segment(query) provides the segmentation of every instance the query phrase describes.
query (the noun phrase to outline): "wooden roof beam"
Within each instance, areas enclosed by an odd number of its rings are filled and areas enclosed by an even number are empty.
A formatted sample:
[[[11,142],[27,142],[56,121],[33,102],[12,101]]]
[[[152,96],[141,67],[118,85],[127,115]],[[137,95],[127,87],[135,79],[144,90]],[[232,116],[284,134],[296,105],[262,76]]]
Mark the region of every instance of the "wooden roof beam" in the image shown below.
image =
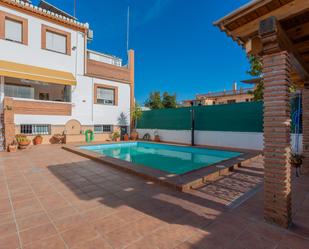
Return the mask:
[[[242,38],[247,37],[258,30],[260,22],[266,18],[268,18],[272,16],[275,16],[278,20],[282,20],[288,18],[297,14],[304,11],[304,10],[309,9],[309,1],[300,0],[296,0],[283,6],[277,9],[250,22],[232,31],[231,30],[231,35],[236,38]]]
[[[309,67],[303,59],[297,50],[295,46],[291,41],[284,30],[282,28],[276,17],[270,17],[260,22],[259,30],[259,34],[262,39],[263,53],[266,54],[270,53],[277,52],[284,50],[288,51],[291,55],[291,63],[294,69],[299,75],[303,80],[309,80]]]

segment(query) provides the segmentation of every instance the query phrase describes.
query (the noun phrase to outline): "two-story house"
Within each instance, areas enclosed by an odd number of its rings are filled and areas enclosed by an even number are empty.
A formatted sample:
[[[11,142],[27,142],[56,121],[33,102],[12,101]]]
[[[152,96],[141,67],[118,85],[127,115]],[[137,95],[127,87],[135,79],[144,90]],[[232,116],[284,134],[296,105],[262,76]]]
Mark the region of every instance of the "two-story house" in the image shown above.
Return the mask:
[[[37,6],[33,6],[29,1],[13,0],[0,0],[0,113],[4,113],[4,118],[1,119],[2,133],[1,137],[5,139],[5,145],[9,144],[17,133],[27,134],[31,138],[38,134],[43,135],[43,143],[49,143],[53,134],[67,134],[67,142],[84,141],[84,132],[88,129],[94,130],[94,141],[103,141],[110,139],[110,135],[114,130],[119,129],[124,133],[129,130],[130,122],[130,110],[134,102],[134,50],[128,51],[128,64],[124,66],[120,58],[93,51],[87,49],[88,40],[92,38],[92,33],[87,23],[80,23],[73,17],[51,5],[43,1]]]

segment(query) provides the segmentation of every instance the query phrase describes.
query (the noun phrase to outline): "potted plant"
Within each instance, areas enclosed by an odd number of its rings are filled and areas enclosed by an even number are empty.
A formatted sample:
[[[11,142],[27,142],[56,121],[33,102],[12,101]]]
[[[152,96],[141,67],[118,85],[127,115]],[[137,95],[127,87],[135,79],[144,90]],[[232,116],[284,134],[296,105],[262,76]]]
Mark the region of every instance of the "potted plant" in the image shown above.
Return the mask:
[[[157,130],[155,130],[154,133],[154,141],[156,142],[160,142],[160,137]]]
[[[12,143],[8,145],[8,151],[11,152],[16,152],[17,150],[18,143],[17,143],[15,139],[14,139]]]
[[[136,129],[137,127],[137,121],[141,118],[143,113],[142,114],[142,109],[137,103],[133,109],[132,107],[131,114],[132,121],[134,124],[134,128],[131,132],[131,139],[133,140],[137,140],[138,138],[138,133]]]
[[[62,134],[54,134],[51,139],[50,142],[53,144],[63,144],[65,139],[65,136]]]
[[[27,138],[27,136],[22,134],[18,134],[17,136],[16,134],[16,140],[18,144],[18,148],[21,149],[25,149],[30,145],[31,141],[31,140]]]
[[[291,155],[291,166],[296,168],[296,176],[299,177],[300,169],[300,168],[302,164],[303,156],[304,155],[293,153]]]
[[[129,135],[127,134],[125,134],[123,138],[125,142],[126,141],[129,141]]]
[[[41,135],[36,135],[34,139],[33,140],[33,144],[35,145],[42,144],[43,138]]]
[[[119,131],[115,131],[112,135],[112,140],[118,142],[120,141],[120,135]]]

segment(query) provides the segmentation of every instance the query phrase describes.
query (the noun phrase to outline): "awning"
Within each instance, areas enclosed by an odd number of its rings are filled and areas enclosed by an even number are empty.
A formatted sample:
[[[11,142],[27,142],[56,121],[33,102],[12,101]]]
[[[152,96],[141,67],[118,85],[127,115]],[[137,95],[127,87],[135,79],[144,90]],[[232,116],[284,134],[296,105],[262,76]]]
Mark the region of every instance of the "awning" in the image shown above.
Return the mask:
[[[61,71],[48,69],[40,67],[33,66],[22,64],[16,63],[0,60],[0,76],[12,77],[15,78],[31,80],[44,82],[49,83],[65,85],[76,85],[76,80],[72,73]]]

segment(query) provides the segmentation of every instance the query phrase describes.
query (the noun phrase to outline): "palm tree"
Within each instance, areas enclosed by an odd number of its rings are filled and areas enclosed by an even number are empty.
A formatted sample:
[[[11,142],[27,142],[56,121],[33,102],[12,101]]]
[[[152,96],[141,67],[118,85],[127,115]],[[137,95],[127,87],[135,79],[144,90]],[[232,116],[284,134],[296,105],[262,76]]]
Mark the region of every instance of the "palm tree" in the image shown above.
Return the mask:
[[[132,121],[134,124],[134,129],[138,128],[137,127],[137,121],[141,118],[143,113],[142,110],[141,106],[137,104],[135,104],[135,108],[134,106],[131,110],[131,117]]]

